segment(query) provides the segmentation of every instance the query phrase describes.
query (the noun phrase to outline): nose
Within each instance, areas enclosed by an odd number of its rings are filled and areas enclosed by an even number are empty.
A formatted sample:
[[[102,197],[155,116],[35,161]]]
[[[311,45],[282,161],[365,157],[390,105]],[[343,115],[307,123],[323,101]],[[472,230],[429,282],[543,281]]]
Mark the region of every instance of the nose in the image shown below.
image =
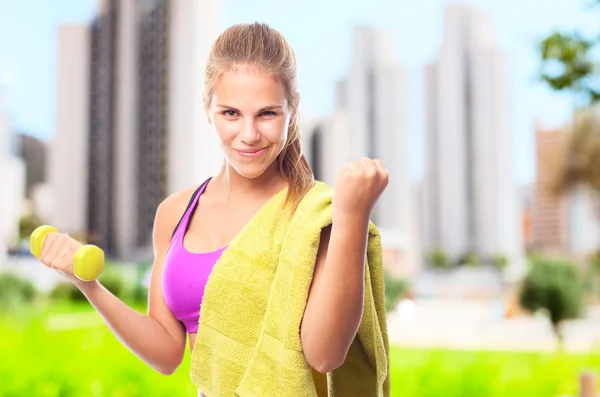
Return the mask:
[[[255,124],[254,120],[248,119],[244,124],[243,129],[240,135],[242,142],[247,145],[251,146],[260,140],[260,134]]]

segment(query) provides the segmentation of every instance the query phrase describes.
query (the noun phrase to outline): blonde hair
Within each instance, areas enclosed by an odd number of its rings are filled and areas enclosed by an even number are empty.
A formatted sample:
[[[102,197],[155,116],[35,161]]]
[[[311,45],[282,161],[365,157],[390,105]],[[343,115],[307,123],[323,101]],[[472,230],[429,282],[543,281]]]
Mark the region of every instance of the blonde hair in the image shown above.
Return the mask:
[[[291,47],[281,33],[265,24],[259,23],[233,25],[226,30],[215,40],[208,57],[205,72],[204,106],[209,109],[217,80],[221,74],[239,67],[252,67],[265,72],[273,74],[284,86],[288,103],[293,116],[289,126],[287,140],[283,149],[277,159],[280,171],[289,184],[286,203],[291,204],[291,208],[295,209],[305,194],[314,185],[314,175],[305,157],[302,152],[299,133],[298,108],[300,98],[297,89],[297,73],[295,56]]]

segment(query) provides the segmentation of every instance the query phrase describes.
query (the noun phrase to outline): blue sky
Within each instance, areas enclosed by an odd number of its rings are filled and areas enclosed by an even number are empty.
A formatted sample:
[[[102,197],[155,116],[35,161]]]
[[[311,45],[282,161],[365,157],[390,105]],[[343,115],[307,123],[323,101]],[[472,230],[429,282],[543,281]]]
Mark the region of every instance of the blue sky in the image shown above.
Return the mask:
[[[302,0],[223,0],[222,26],[258,20],[268,23],[282,32],[292,44],[298,58],[303,117],[326,116],[333,107],[333,83],[345,75],[351,55],[352,27],[358,24],[372,24],[394,32],[400,60],[406,68],[409,83],[406,89],[408,107],[406,127],[409,138],[411,174],[418,178],[422,175],[422,99],[420,87],[420,68],[435,59],[438,47],[442,40],[443,12],[448,0],[421,0],[417,2],[402,0]],[[512,104],[512,131],[515,157],[516,177],[519,182],[528,182],[534,178],[533,143],[533,125],[535,117],[550,126],[564,122],[569,112],[569,99],[550,92],[535,80],[538,64],[535,50],[536,40],[556,28],[571,30],[577,28],[588,34],[600,33],[600,28],[596,29],[599,12],[589,12],[581,0],[473,0],[472,2],[490,11],[494,17],[499,46],[510,54]],[[96,0],[0,0],[0,84],[9,88],[5,102],[15,130],[27,132],[49,140],[55,133],[56,30],[59,23],[88,21],[94,15]]]

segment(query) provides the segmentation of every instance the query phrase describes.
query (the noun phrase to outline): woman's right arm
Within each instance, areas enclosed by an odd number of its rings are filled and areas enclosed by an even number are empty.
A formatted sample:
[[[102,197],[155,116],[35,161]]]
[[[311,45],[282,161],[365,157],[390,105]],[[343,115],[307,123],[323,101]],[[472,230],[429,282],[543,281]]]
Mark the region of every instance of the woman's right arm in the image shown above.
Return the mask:
[[[182,324],[172,315],[163,298],[161,282],[163,265],[173,229],[178,218],[175,214],[181,206],[182,200],[174,195],[165,200],[159,207],[156,213],[153,234],[154,258],[149,293],[148,314],[142,314],[128,306],[104,287],[96,280],[89,282],[83,282],[72,276],[72,264],[57,264],[57,258],[64,256],[60,248],[66,244],[58,244],[60,240],[69,240],[69,246],[76,242],[65,235],[49,234],[46,238],[41,257],[43,263],[65,273],[78,287],[101,316],[113,334],[131,351],[156,371],[166,375],[172,374],[181,363],[185,352],[186,334]],[[69,252],[76,250],[76,245]]]

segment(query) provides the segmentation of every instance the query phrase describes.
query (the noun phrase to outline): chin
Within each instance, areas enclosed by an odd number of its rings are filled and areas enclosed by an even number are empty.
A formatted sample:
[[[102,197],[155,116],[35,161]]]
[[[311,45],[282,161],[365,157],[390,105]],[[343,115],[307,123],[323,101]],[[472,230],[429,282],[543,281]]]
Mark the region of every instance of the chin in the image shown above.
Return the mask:
[[[232,164],[233,167],[238,174],[243,177],[249,179],[254,179],[259,177],[264,174],[267,169],[266,167],[258,166],[241,165],[237,164],[237,165]]]

